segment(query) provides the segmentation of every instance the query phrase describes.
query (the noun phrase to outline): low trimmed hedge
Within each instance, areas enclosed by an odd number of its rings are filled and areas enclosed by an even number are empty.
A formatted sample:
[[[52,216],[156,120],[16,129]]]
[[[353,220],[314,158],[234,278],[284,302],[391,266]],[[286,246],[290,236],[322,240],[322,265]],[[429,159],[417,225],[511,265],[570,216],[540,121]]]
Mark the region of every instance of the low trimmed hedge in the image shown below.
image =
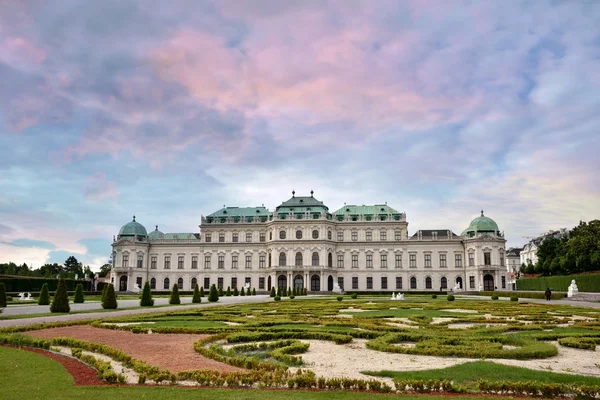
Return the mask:
[[[517,286],[518,290],[530,290],[545,291],[548,287],[553,290],[566,292],[573,279],[576,280],[576,283],[580,292],[600,292],[600,273],[596,273],[592,274],[586,274],[562,276],[543,277],[533,278],[522,278],[517,280]]]
[[[516,296],[520,298],[546,299],[545,293],[541,292],[536,292],[514,291],[482,291],[477,294],[481,296],[490,296],[509,297]],[[559,293],[553,292],[550,298],[554,300],[559,300],[563,299],[568,295],[565,293]]]

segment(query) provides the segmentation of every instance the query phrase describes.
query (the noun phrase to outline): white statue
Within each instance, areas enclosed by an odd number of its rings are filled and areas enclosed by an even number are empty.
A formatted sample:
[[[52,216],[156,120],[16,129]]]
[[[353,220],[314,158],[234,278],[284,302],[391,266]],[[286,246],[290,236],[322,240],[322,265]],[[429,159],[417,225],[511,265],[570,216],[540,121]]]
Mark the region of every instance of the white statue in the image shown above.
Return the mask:
[[[391,298],[391,300],[396,300],[396,296],[395,292],[393,292]]]
[[[141,289],[137,283],[134,286],[133,291],[134,293],[139,294],[141,291]]]
[[[577,294],[578,294],[578,288],[575,280],[572,280],[570,285],[568,288],[568,297],[572,297]]]
[[[403,302],[404,298],[404,294],[403,293],[399,293],[396,297],[396,300],[402,300]]]
[[[343,292],[343,291],[340,287],[338,283],[334,283],[333,292],[338,294],[342,294]]]

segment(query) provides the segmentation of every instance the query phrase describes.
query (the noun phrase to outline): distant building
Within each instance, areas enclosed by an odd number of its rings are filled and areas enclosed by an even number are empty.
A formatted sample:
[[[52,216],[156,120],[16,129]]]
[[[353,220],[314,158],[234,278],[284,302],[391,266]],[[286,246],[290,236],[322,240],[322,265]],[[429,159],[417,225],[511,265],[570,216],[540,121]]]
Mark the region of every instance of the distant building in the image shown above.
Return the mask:
[[[541,243],[546,239],[550,238],[554,238],[559,239],[568,238],[569,234],[569,230],[565,228],[560,228],[562,229],[547,232],[543,234],[538,237],[531,239],[523,248],[520,253],[520,264],[526,264],[524,265],[532,264],[534,265],[538,263],[537,251]]]
[[[508,288],[512,290],[516,290],[516,279],[518,278],[520,269],[520,255],[522,248],[517,247],[515,248],[509,248],[506,252],[506,264],[507,270]]]

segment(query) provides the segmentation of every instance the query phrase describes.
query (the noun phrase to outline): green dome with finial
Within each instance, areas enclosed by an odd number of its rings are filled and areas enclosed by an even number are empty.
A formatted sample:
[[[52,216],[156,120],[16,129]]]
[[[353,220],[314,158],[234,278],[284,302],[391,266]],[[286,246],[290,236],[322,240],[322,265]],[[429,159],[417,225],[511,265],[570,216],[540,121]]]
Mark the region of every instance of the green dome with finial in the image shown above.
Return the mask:
[[[469,226],[462,234],[462,236],[472,236],[476,233],[493,233],[500,234],[498,226],[496,222],[490,218],[485,216],[482,209],[480,216],[472,220]]]
[[[145,227],[141,224],[136,221],[135,216],[133,216],[133,220],[122,227],[119,232],[119,237],[137,237],[138,240],[145,239],[147,236],[147,232]]]
[[[156,230],[149,233],[151,234],[148,234],[148,239],[151,240],[156,240],[161,239],[164,235],[164,233],[158,230],[158,225],[156,225],[155,229]]]

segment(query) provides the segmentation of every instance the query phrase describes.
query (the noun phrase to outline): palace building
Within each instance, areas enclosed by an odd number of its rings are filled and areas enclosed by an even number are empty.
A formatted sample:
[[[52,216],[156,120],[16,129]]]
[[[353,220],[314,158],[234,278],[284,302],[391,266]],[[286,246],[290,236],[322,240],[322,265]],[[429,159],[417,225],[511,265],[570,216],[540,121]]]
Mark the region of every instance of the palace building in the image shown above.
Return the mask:
[[[267,292],[273,287],[307,288],[308,292],[324,293],[333,291],[336,282],[345,292],[360,291],[418,292],[457,289],[468,291],[506,289],[505,240],[496,223],[481,212],[459,236],[448,229],[420,230],[409,236],[407,216],[386,204],[366,205],[346,205],[333,212],[321,201],[317,200],[311,191],[310,196],[293,196],[271,211],[264,207],[225,207],[207,216],[202,216],[198,233],[163,233],[157,227],[150,234],[135,218],[121,228],[113,243],[111,280],[119,291],[131,291],[149,281],[153,290],[168,291],[177,283],[180,290],[191,291],[197,283],[206,290],[213,284],[224,289],[248,286],[255,288],[258,293]]]

